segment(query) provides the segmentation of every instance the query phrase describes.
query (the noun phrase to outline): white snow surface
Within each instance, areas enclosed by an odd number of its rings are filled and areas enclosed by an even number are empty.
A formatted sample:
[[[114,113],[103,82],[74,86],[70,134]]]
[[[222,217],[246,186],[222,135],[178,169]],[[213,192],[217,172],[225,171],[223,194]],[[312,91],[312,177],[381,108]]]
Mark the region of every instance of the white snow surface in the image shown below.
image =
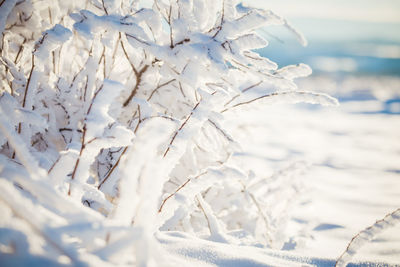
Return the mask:
[[[399,207],[400,199],[399,169],[400,153],[400,119],[399,114],[387,114],[385,103],[397,98],[400,85],[400,78],[390,77],[355,77],[351,76],[338,80],[328,76],[315,76],[301,81],[299,88],[316,89],[326,88],[327,92],[343,98],[353,96],[352,100],[342,102],[339,107],[328,107],[318,108],[301,105],[275,105],[226,115],[229,119],[225,126],[230,128],[232,136],[242,144],[243,152],[234,155],[234,159],[255,171],[256,175],[267,177],[290,162],[305,160],[311,165],[302,178],[306,188],[297,201],[298,205],[293,209],[288,227],[290,238],[281,251],[268,249],[220,243],[198,239],[180,232],[167,232],[159,233],[157,238],[170,253],[184,259],[183,266],[333,266],[340,255],[346,248],[352,237]],[[396,224],[379,234],[358,250],[349,266],[397,266],[400,262],[400,225]],[[375,96],[386,95],[378,100],[357,100],[356,95],[361,91]],[[385,92],[381,91],[384,84]]]
[[[399,207],[400,199],[399,169],[400,153],[400,119],[399,114],[393,111],[390,104],[398,99],[398,91],[400,87],[400,79],[391,77],[355,77],[351,76],[341,79],[336,79],[329,76],[317,76],[300,81],[300,89],[305,87],[312,90],[326,88],[326,92],[344,100],[339,107],[329,107],[317,108],[303,105],[293,106],[283,105],[267,106],[260,110],[249,110],[251,116],[242,112],[235,113],[229,124],[233,129],[232,135],[244,146],[243,152],[236,154],[234,158],[255,171],[256,175],[267,176],[271,175],[272,169],[279,168],[292,161],[305,160],[312,165],[302,178],[306,188],[299,199],[299,205],[294,208],[288,226],[289,235],[293,234],[283,249],[305,256],[315,256],[332,259],[337,258],[346,248],[352,237]],[[398,224],[378,235],[358,251],[353,261],[363,261],[382,262],[395,265],[400,263],[400,225]],[[370,95],[370,100],[361,99],[359,95]]]
[[[399,170],[400,148],[398,141],[400,134],[400,115],[388,112],[386,103],[397,98],[400,79],[389,77],[375,77],[375,83],[363,83],[364,77],[348,77],[338,81],[330,77],[317,77],[300,81],[300,89],[306,86],[311,87],[327,88],[327,92],[341,98],[353,96],[350,101],[343,101],[339,107],[318,107],[306,105],[275,105],[254,109],[250,108],[244,111],[226,113],[226,126],[230,131],[231,135],[242,144],[242,152],[236,153],[232,159],[252,169],[258,177],[269,177],[276,170],[289,165],[287,163],[307,160],[309,167],[301,179],[306,189],[299,196],[289,214],[290,219],[287,228],[289,239],[280,250],[272,249],[219,242],[197,238],[187,233],[173,231],[156,233],[156,239],[161,245],[160,249],[165,249],[165,266],[261,266],[333,266],[337,258],[344,250],[353,236],[397,208],[400,202]],[[400,225],[395,225],[377,236],[355,253],[351,266],[397,266],[400,261]],[[3,266],[14,266],[27,263],[31,266],[41,266],[48,264],[55,266],[62,265],[37,254],[38,249],[33,246],[33,253],[20,252],[17,256],[1,251],[0,260]],[[20,242],[24,243],[26,238],[31,239],[22,232],[27,227],[20,219],[15,219],[16,224],[21,231],[14,234],[21,235]],[[356,94],[360,92],[361,83],[363,92],[380,97],[372,100],[357,100]],[[85,260],[93,266],[106,266],[105,261]],[[8,234],[0,235],[2,243],[6,242]],[[385,88],[386,92],[381,92],[382,84],[392,85]],[[136,239],[137,231],[126,237]],[[9,185],[2,184],[0,188],[9,188]],[[34,221],[44,221],[37,217]],[[6,208],[2,213],[9,213]]]
[[[292,32],[301,44],[306,45],[306,39],[287,21],[269,10],[252,9],[239,4],[239,0],[158,0],[142,9],[131,1],[114,0],[80,2],[24,1],[6,0],[0,2],[1,59],[0,72],[0,266],[330,266],[340,257],[339,265],[374,266],[396,266],[400,261],[399,213],[400,105],[400,78],[380,76],[316,76],[306,79],[299,79],[311,74],[311,68],[304,64],[281,66],[251,51],[269,43],[254,31],[264,25],[282,25]],[[201,8],[208,12],[199,15],[194,8]]]

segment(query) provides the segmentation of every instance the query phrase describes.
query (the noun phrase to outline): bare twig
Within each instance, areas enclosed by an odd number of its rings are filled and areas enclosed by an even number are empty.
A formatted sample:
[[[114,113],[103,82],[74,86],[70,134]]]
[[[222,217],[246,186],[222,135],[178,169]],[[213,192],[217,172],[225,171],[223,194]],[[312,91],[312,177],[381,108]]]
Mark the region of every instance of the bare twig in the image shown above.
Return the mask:
[[[26,43],[26,39],[24,36],[24,39],[21,45],[20,46],[14,61],[14,64],[17,64],[18,59],[21,54],[22,51],[24,47],[25,41]]]
[[[162,87],[163,87],[169,84],[174,81],[176,80],[174,79],[172,79],[168,81],[158,85],[154,90],[153,88],[153,90],[147,99],[148,102],[158,90],[159,89]]]
[[[142,80],[142,76],[146,71],[148,69],[149,65],[145,65],[144,67],[137,72],[136,77],[136,83],[134,88],[131,93],[127,99],[123,104],[124,108],[125,107],[129,104],[132,99],[136,94]]]
[[[249,90],[261,84],[264,81],[261,81],[248,87],[242,90],[242,93],[244,93]],[[228,105],[238,97],[242,94],[237,94],[226,103],[223,105],[226,106]]]
[[[29,74],[29,75],[25,89],[23,101],[22,106],[24,108],[26,104],[26,98],[28,93],[29,87],[31,80],[32,74],[34,70],[35,66],[34,59],[35,58],[33,52],[32,54],[32,65],[31,70]],[[23,124],[19,123],[18,128],[18,134],[22,133],[21,132],[22,125]],[[13,159],[15,155],[13,153]]]
[[[189,119],[190,119],[194,112],[197,108],[199,106],[200,102],[198,102],[192,110],[190,114],[182,124],[179,128],[174,134],[168,146],[168,147],[164,153],[163,156],[164,157],[166,156],[170,149],[170,148],[178,134],[183,128],[187,123]]]
[[[119,37],[121,40],[121,46],[125,56],[130,64],[131,67],[136,76],[137,76],[138,72],[136,68],[129,57],[128,53],[127,52],[123,41],[121,36],[121,32],[119,33]]]
[[[264,222],[266,228],[265,235],[268,241],[270,246],[272,247],[272,242],[273,244],[272,238],[268,232],[270,227],[269,219],[267,217],[264,213],[262,208],[261,207],[261,206],[254,195],[248,190],[247,189],[246,185],[242,182],[239,182],[242,184],[243,188],[243,192],[248,194],[252,200],[256,207]]]
[[[102,6],[107,16],[108,15],[109,15],[107,10],[105,6],[104,0],[102,0]]]
[[[133,72],[134,72],[136,79],[136,83],[131,93],[123,105],[125,107],[129,104],[132,99],[136,94],[142,80],[142,76],[147,70],[149,66],[150,65],[145,65],[142,69],[138,70],[136,68],[130,59],[125,47],[123,40],[121,39],[121,46],[125,56],[130,64],[131,67]],[[119,34],[119,38],[121,38],[121,34],[120,32]]]
[[[138,129],[141,122],[141,112],[140,105],[138,105],[138,111],[137,109],[138,113],[138,122],[134,130],[134,133],[136,133]]]
[[[259,82],[248,87],[242,90],[242,94],[243,93],[261,84],[263,81],[259,81]]]
[[[176,46],[181,45],[185,43],[190,42],[190,38],[186,38],[178,42],[173,46]]]
[[[181,93],[184,98],[186,98],[186,96],[183,90],[183,88],[181,84],[181,82],[179,82],[179,88]]]
[[[195,196],[197,197],[196,198],[199,204],[199,206],[203,213],[206,219],[207,223],[210,233],[211,236],[212,232],[210,221],[207,215],[207,214],[204,209],[203,204],[202,202],[205,201],[201,198],[203,197],[199,194]]]
[[[212,125],[215,126],[213,127],[219,131],[217,132],[219,132],[230,142],[234,142],[234,140],[222,129],[213,121],[209,119],[208,118],[208,122]]]
[[[126,146],[121,153],[118,159],[115,164],[114,164],[110,170],[99,185],[98,186],[97,188],[100,190],[103,185],[109,178],[119,164],[122,157],[126,152],[128,148],[128,146]]]
[[[86,127],[86,123],[83,128],[83,132],[81,146],[79,155],[75,163],[73,171],[71,176],[71,180],[74,180],[78,166],[79,166],[80,159],[85,148],[85,143]],[[69,184],[68,195],[71,195],[71,184]]]
[[[54,168],[58,163],[61,158],[61,157],[60,155],[57,159],[49,169],[48,172],[48,174],[50,174]]]
[[[103,72],[103,76],[105,80],[107,76],[106,73],[106,58],[105,53],[106,55],[105,51],[106,53],[106,46],[102,46],[104,47],[103,52],[103,56],[102,54],[103,60],[103,65],[104,63]]]
[[[142,40],[139,38],[135,36],[128,34],[125,35],[128,37],[134,39],[139,42],[148,46],[149,46],[151,45],[147,42],[143,40]]]
[[[354,236],[349,243],[345,250],[338,259],[335,264],[335,267],[346,266],[351,259],[353,255],[357,252],[357,249],[363,245],[368,241],[373,239],[375,235],[386,229],[385,225],[386,226],[391,226],[392,224],[400,222],[400,207],[394,211],[388,214],[382,219],[378,220],[372,225],[361,231]],[[353,244],[357,244],[355,248],[353,248]]]
[[[208,173],[207,171],[204,172],[192,178],[189,178],[181,185],[172,193],[163,200],[158,211],[160,213],[161,213],[164,205],[165,205],[166,201],[172,197],[188,184],[191,180],[196,179]]]
[[[228,107],[221,111],[221,113],[223,113],[233,108],[243,105],[249,104],[256,101],[266,98],[274,97],[278,96],[287,95],[297,94],[304,95],[311,94],[315,96],[321,96],[321,94],[308,92],[304,91],[285,91],[283,92],[276,92],[258,97],[247,101],[238,103],[233,105],[233,106]]]
[[[80,159],[85,148],[87,144],[85,140],[87,130],[86,125],[86,123],[84,123],[82,132],[82,136],[80,152],[75,164],[73,171],[71,175],[71,180],[74,180],[76,173],[77,170],[79,165]],[[94,102],[98,94],[103,88],[103,86],[101,86],[95,93],[93,97],[87,112],[85,118],[89,115],[92,108]],[[71,195],[71,183],[69,184],[68,195]]]
[[[124,147],[121,153],[116,162],[109,171],[105,177],[102,181],[98,186],[99,191],[100,190],[103,184],[108,180],[111,175],[115,170],[119,164],[123,155],[126,153],[129,146],[125,146],[127,147]],[[141,119],[140,116],[140,110],[139,112],[139,120],[134,131],[134,133],[136,133],[139,127],[140,123],[148,119],[157,118],[161,118],[173,121],[175,121],[173,118],[165,116],[157,116],[149,117]],[[141,109],[137,109],[139,110]]]
[[[170,48],[172,49],[174,48],[173,37],[172,22],[171,23],[172,9],[172,4],[170,4],[170,7],[168,17],[168,22],[170,30]]]
[[[24,96],[23,100],[22,107],[25,107],[26,102],[26,98],[28,93],[30,83],[33,71],[34,71],[35,65],[34,61],[35,57],[33,53],[32,55],[32,65],[29,75],[25,89]]]
[[[220,25],[217,27],[217,31],[216,32],[212,37],[214,39],[219,33],[222,29],[224,21],[225,5],[225,0],[222,1],[221,17]]]

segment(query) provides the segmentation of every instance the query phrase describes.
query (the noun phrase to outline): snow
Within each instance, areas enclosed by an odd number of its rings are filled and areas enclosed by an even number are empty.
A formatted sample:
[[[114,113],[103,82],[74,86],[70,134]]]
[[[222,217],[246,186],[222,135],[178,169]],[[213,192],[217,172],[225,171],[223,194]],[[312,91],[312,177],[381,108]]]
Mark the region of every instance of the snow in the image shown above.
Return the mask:
[[[0,7],[0,32],[4,32],[3,31],[6,25],[8,15],[10,14],[13,8],[17,2],[17,0],[12,0],[8,1],[2,2],[2,5]]]
[[[398,172],[399,148],[397,144],[399,119],[398,115],[386,114],[375,108],[376,112],[371,113],[366,101],[353,99],[350,103],[345,102],[338,108],[318,108],[318,113],[310,106],[296,106],[276,105],[226,115],[232,137],[240,141],[246,153],[236,154],[233,158],[254,171],[256,175],[265,176],[287,162],[305,158],[311,165],[302,179],[307,189],[295,206],[287,227],[292,242],[285,245],[287,251],[281,251],[226,243],[220,238],[211,235],[208,241],[180,232],[158,232],[155,238],[168,253],[169,262],[186,265],[207,266],[332,266],[339,255],[343,252],[352,236],[393,210],[399,201],[398,186]],[[355,254],[355,260],[362,262],[381,262],[396,264],[399,260],[399,251],[395,249],[400,245],[397,225],[378,236]],[[135,231],[98,252],[99,257],[105,260],[141,235],[139,231]],[[320,87],[336,81],[315,77],[301,85]],[[29,262],[56,264],[48,259],[23,254],[20,259]],[[348,98],[352,89],[357,91],[358,77],[347,77],[348,87],[343,91]],[[397,92],[393,89],[392,93],[386,91],[386,97],[381,100],[373,100],[376,107],[385,107],[377,104],[387,101]],[[9,254],[3,254],[2,261],[6,266],[15,262],[15,258],[11,258]],[[371,86],[365,90],[372,94],[377,94],[378,87]],[[9,185],[1,184],[4,189],[11,190]],[[24,244],[20,243],[17,247],[23,249]]]
[[[231,131],[232,136],[246,147],[246,153],[234,155],[236,159],[255,171],[256,175],[269,175],[267,169],[280,168],[286,161],[307,160],[311,165],[302,179],[305,185],[306,190],[298,200],[300,204],[295,208],[287,228],[289,232],[296,233],[285,247],[291,251],[306,256],[317,256],[334,259],[342,253],[353,236],[397,208],[400,200],[398,178],[399,147],[398,142],[400,119],[397,114],[387,113],[384,103],[390,99],[396,98],[400,80],[394,77],[370,77],[375,83],[364,83],[365,76],[349,76],[339,79],[328,76],[316,77],[301,80],[299,88],[332,88],[328,91],[339,98],[345,98],[349,101],[342,101],[340,106],[335,108],[317,108],[301,105],[296,107],[283,105],[261,108],[262,112],[250,111],[252,115],[237,112],[231,122],[233,126],[238,121],[236,133]],[[380,261],[394,264],[400,261],[398,248],[400,244],[399,234],[399,224],[376,237],[357,252],[354,261]],[[381,84],[393,85],[385,88],[385,98],[370,100],[357,99],[361,82],[365,91],[372,95],[383,95]]]
[[[324,45],[332,54],[313,51],[303,54],[290,45],[287,53],[275,44],[281,40],[268,32],[264,27],[284,29],[304,47],[308,41],[289,21],[271,11],[248,7],[236,0],[145,0],[133,2],[129,0],[79,1],[21,1],[5,0],[0,3],[1,57],[0,68],[0,265],[145,266],[318,266],[346,265],[349,261],[359,265],[395,264],[399,262],[399,166],[399,96],[400,80],[398,76],[382,76],[396,70],[396,51],[385,43],[388,53],[376,53],[362,63],[349,45],[350,55],[335,50],[343,46]],[[289,52],[296,53],[298,62],[285,64],[285,58],[292,58]],[[361,70],[377,70],[376,75],[362,75]],[[306,63],[316,66],[316,75],[309,77],[311,69]],[[276,64],[268,58],[281,55]]]
[[[173,255],[186,260],[182,263],[190,262],[197,266],[261,266],[310,266],[317,264],[320,266],[331,266],[334,262],[331,260],[315,258],[313,259],[293,254],[266,249],[238,246],[219,243],[194,238],[186,234],[178,232],[168,232],[168,233],[157,234],[157,238],[165,248]]]
[[[41,40],[35,45],[35,49],[33,53],[36,57],[43,60],[49,57],[49,53],[53,51],[68,40],[72,36],[72,32],[68,29],[57,23],[54,27],[44,32]]]

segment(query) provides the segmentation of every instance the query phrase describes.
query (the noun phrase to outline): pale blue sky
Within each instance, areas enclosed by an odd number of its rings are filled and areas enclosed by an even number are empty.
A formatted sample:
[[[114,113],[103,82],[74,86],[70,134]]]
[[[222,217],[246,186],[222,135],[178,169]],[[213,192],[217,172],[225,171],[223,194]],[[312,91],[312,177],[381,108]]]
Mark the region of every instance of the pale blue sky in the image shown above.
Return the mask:
[[[244,0],[245,3],[261,7],[270,9],[283,16],[289,18],[307,17],[308,18],[324,18],[331,19],[350,20],[374,22],[391,22],[400,23],[400,0],[267,0]]]
[[[352,40],[379,40],[400,43],[400,0],[243,0],[244,4],[271,10],[289,20],[296,27],[305,34],[308,39],[351,41]]]
[[[302,32],[309,41],[309,47],[301,47],[289,33],[282,27],[270,26],[260,31],[270,42],[270,46],[260,52],[281,65],[293,64],[299,62],[309,63],[316,72],[330,62],[334,62],[338,70],[347,66],[349,61],[354,68],[353,72],[371,73],[400,74],[400,0],[243,0],[246,4],[271,10],[289,20],[293,26]]]

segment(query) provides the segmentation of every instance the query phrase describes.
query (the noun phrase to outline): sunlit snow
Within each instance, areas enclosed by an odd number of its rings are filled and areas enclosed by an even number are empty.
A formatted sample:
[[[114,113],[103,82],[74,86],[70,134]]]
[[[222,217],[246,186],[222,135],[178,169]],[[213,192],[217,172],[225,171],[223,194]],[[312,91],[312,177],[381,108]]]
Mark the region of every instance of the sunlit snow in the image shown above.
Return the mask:
[[[396,0],[347,1],[287,0],[276,1],[238,0],[112,0],[64,1],[4,0],[0,3],[0,176],[0,266],[330,266],[398,266],[400,262],[400,5]]]

